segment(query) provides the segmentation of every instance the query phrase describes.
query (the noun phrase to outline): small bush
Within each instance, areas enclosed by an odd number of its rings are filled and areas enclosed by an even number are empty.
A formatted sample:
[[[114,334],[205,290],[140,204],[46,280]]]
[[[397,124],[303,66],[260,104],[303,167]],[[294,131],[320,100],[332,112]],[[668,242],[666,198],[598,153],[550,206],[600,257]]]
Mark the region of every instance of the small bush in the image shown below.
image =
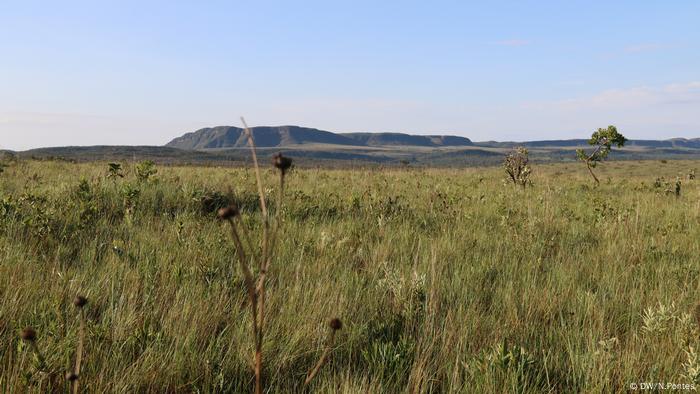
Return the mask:
[[[117,163],[109,163],[108,165],[108,169],[107,178],[123,178],[124,176],[121,164]]]
[[[531,183],[530,177],[531,173],[531,169],[529,165],[529,153],[527,149],[523,147],[518,147],[508,154],[504,160],[503,167],[508,176],[507,181],[511,182],[515,185],[519,185],[524,187]]]
[[[154,162],[150,160],[140,162],[135,169],[136,176],[138,180],[143,182],[147,181],[152,178],[152,176],[156,174],[157,170]]]
[[[682,188],[682,183],[680,177],[677,177],[675,181],[666,180],[664,177],[660,177],[655,179],[653,186],[657,193],[673,194],[677,197],[680,197]]]

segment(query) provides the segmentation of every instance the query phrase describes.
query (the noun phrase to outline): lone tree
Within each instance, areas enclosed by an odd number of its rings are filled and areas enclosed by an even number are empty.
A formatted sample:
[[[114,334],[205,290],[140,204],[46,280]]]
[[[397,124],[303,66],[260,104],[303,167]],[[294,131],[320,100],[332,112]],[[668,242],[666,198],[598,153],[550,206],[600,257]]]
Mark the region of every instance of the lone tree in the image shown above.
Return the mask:
[[[504,160],[503,167],[508,176],[507,180],[512,182],[513,184],[522,186],[523,187],[530,183],[530,179],[531,169],[529,165],[529,161],[528,150],[524,147],[518,147],[508,154]]]
[[[591,154],[587,154],[583,149],[577,149],[578,158],[585,163],[596,184],[601,183],[592,170],[597,164],[605,159],[611,150],[613,145],[620,147],[624,146],[624,145],[627,140],[622,134],[620,134],[615,126],[610,125],[606,129],[600,128],[592,134],[588,144],[596,147]]]

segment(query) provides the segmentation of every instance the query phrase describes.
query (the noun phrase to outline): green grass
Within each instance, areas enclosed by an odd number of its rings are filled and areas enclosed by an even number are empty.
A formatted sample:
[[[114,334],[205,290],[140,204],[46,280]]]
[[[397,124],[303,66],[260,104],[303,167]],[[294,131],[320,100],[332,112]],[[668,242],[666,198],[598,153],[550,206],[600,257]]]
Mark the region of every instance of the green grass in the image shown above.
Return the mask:
[[[684,176],[700,162],[683,161],[609,162],[597,169],[602,184],[595,188],[582,163],[534,165],[534,186],[523,190],[503,183],[502,169],[294,170],[288,177],[281,235],[269,278],[264,352],[266,384],[268,392],[301,392],[306,375],[322,352],[330,318],[339,316],[344,322],[328,361],[311,385],[316,392],[624,392],[632,381],[698,383],[700,360],[689,356],[700,344],[694,308],[699,299],[700,186]],[[106,163],[14,162],[0,175],[0,392],[60,392],[76,348],[79,319],[71,300],[79,293],[89,298],[81,388],[87,392],[251,392],[253,346],[247,297],[226,226],[215,219],[215,209],[236,200],[252,233],[258,234],[261,227],[253,169],[160,167],[154,180],[137,182],[132,165],[125,165],[126,178],[106,179]],[[18,333],[26,326],[34,326],[47,366],[42,372]],[[658,176],[671,180],[683,176],[682,194],[677,198],[652,185]],[[263,173],[270,197],[275,197],[275,174],[268,168]]]

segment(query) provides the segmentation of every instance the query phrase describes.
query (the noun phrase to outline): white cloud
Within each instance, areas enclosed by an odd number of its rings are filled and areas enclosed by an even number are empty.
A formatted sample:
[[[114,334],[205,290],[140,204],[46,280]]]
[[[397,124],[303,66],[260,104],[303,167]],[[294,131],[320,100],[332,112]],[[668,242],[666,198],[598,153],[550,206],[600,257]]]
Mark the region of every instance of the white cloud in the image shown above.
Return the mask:
[[[559,100],[522,103],[521,108],[522,113],[519,121],[531,128],[535,119],[544,119],[547,124],[543,126],[547,129],[541,131],[556,136],[555,129],[560,133],[575,130],[590,130],[610,124],[614,124],[621,128],[623,133],[627,132],[630,138],[700,137],[700,119],[697,114],[700,103],[700,82],[678,83],[655,87],[645,86],[622,89],[610,89],[590,96]]]
[[[585,97],[543,102],[530,102],[523,105],[527,109],[542,109],[546,108],[564,110],[599,109],[624,109],[673,104],[678,103],[700,102],[700,82],[694,82],[670,84],[660,87],[650,87],[646,86],[623,89],[612,89],[603,91],[596,95]]]

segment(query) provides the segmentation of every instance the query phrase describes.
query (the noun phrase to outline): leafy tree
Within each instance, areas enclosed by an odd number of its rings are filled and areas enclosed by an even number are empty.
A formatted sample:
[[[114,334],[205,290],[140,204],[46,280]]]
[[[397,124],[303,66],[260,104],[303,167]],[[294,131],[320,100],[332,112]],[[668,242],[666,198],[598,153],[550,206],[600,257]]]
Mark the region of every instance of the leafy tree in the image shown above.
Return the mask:
[[[594,169],[599,162],[602,162],[608,155],[614,145],[618,147],[623,147],[627,140],[622,134],[620,134],[615,126],[610,125],[606,129],[600,128],[595,132],[592,135],[589,141],[588,140],[589,145],[595,146],[595,149],[589,154],[582,149],[578,149],[577,152],[578,158],[585,163],[596,184],[601,183],[592,170]]]
[[[531,182],[529,178],[531,174],[531,169],[529,165],[529,151],[524,147],[518,147],[508,154],[504,160],[503,167],[508,176],[507,181],[510,181],[514,184],[524,187]]]

